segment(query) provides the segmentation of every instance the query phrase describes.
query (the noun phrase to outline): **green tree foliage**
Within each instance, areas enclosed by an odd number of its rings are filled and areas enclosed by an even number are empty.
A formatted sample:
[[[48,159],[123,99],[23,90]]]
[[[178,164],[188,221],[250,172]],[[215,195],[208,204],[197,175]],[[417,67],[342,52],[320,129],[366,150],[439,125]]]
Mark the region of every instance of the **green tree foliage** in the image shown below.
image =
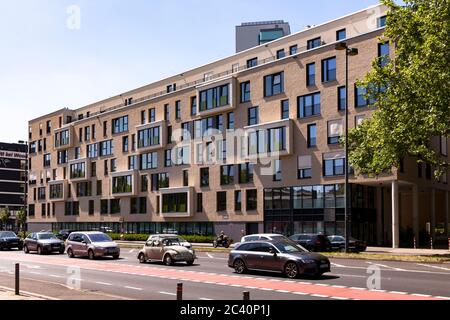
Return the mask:
[[[450,112],[450,0],[414,0],[404,1],[404,6],[399,6],[392,0],[380,0],[390,8],[387,18],[387,25],[380,41],[388,41],[395,51],[388,64],[382,67],[378,58],[373,64],[373,70],[358,84],[367,88],[367,95],[376,99],[374,115],[349,132],[349,162],[358,173],[373,176],[386,172],[390,172],[393,167],[399,167],[400,160],[409,156],[416,157],[418,162],[428,163],[436,168],[435,175],[440,176],[449,165],[440,155],[439,148],[433,148],[430,143],[433,137],[449,136]]]
[[[10,218],[10,212],[9,210],[5,208],[6,209],[2,209],[0,213],[0,221],[2,222],[3,226],[7,226],[6,225],[8,222]]]
[[[27,219],[27,215],[25,211],[23,210],[21,210],[17,212],[16,216],[17,222],[20,228],[21,231],[22,229],[24,224],[26,223]]]

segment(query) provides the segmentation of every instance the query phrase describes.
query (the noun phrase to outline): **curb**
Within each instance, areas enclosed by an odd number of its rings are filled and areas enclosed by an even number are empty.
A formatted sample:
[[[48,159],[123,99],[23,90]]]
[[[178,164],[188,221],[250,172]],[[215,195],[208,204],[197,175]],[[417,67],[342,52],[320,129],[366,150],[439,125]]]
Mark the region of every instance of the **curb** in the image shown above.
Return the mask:
[[[47,296],[43,295],[20,290],[20,297],[37,298],[43,300],[60,300],[60,299]],[[0,290],[7,291],[5,292],[10,292],[14,293],[16,291],[13,289],[8,287],[0,286]]]

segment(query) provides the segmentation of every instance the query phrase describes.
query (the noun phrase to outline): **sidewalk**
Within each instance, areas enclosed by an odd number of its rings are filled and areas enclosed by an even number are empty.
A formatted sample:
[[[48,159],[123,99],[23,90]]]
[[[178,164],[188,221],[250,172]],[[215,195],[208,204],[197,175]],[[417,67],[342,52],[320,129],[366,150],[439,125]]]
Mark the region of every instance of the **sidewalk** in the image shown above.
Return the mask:
[[[367,247],[366,253],[375,254],[381,254],[404,255],[420,255],[424,256],[443,255],[450,255],[450,250],[434,249],[423,249],[401,248],[397,248],[395,249],[387,247]]]
[[[15,295],[14,290],[4,287],[0,287],[0,301],[3,300],[45,300],[44,297],[35,295],[30,293],[20,292],[20,295],[18,296]]]

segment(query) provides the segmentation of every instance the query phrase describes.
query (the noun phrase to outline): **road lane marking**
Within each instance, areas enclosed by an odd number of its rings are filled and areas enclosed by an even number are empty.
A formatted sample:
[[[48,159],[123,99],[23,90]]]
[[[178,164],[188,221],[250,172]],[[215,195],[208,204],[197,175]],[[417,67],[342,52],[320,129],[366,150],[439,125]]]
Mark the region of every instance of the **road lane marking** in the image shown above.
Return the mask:
[[[199,300],[207,301],[211,301],[213,299],[205,298],[199,298]]]
[[[104,282],[94,282],[97,284],[107,286],[112,286],[112,284]]]
[[[37,275],[41,275],[41,273],[39,272],[28,272],[31,274]]]
[[[62,276],[56,275],[49,275],[49,277],[56,278],[64,278]]]
[[[134,290],[138,291],[142,291],[144,289],[140,288],[128,286],[125,286],[126,289]]]
[[[407,271],[407,270],[399,268],[389,266],[382,264],[370,262],[365,262],[371,265],[377,266],[379,267],[383,267],[385,268],[394,270],[399,271]]]
[[[158,292],[161,294],[165,295],[176,296],[176,294],[175,293],[171,293],[162,291],[163,292]]]
[[[417,263],[419,264],[416,265],[423,266],[436,269],[450,271],[450,268],[446,268],[437,266],[430,265]]]
[[[206,254],[210,259],[214,259],[214,256],[210,255],[212,254],[207,253]]]
[[[135,249],[131,249],[130,251],[129,249],[129,253],[134,253],[135,251]]]
[[[331,265],[335,267],[346,268],[346,266],[334,263],[330,263]]]

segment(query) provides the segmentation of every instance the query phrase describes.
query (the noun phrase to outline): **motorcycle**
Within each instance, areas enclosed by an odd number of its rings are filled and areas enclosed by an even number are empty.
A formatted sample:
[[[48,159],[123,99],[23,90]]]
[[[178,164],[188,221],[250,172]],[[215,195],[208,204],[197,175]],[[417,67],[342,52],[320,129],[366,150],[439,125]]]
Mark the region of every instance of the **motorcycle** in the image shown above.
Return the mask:
[[[228,236],[223,236],[223,238],[221,238],[220,236],[215,239],[217,240],[214,240],[213,245],[214,248],[220,247],[229,248],[231,244],[232,240],[229,239]]]

